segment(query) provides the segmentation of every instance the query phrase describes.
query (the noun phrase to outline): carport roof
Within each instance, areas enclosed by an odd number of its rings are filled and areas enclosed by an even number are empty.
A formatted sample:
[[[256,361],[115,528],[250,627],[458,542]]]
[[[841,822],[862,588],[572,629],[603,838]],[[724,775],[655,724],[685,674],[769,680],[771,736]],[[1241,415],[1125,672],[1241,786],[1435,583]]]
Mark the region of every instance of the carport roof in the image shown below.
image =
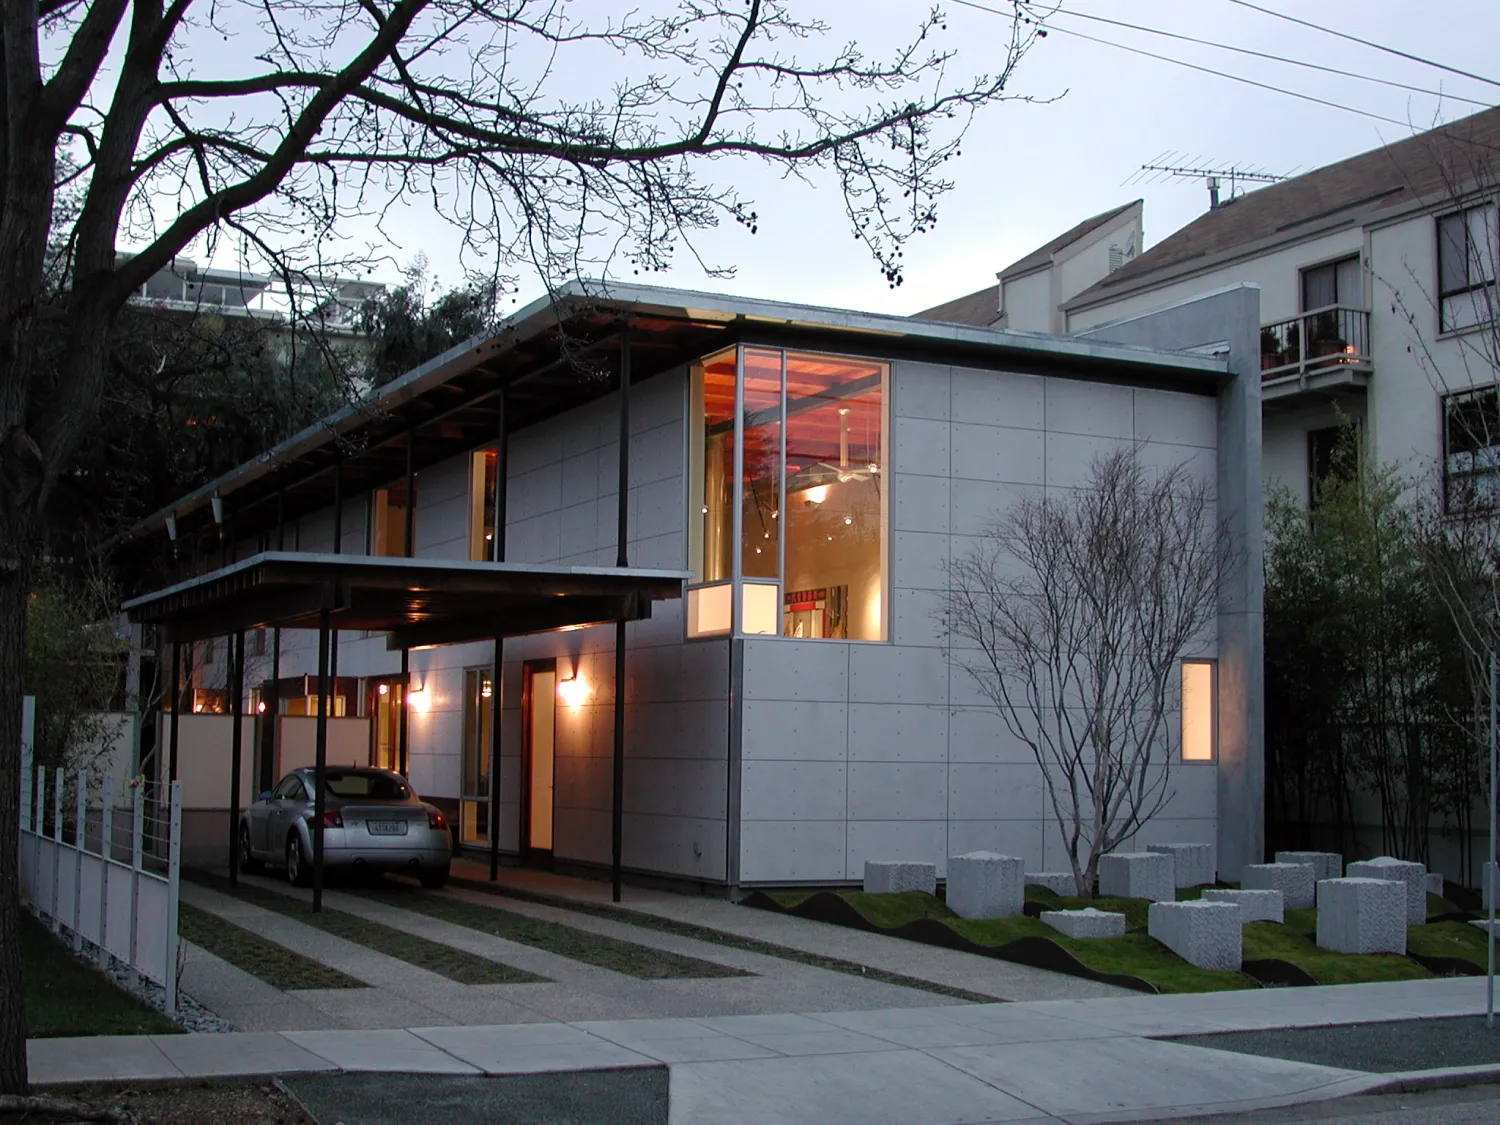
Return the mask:
[[[190,641],[259,627],[318,628],[324,609],[334,629],[387,632],[390,650],[466,642],[650,617],[652,601],[679,597],[689,572],[630,568],[559,566],[283,552],[267,552],[124,603],[132,622],[160,626],[170,641]]]

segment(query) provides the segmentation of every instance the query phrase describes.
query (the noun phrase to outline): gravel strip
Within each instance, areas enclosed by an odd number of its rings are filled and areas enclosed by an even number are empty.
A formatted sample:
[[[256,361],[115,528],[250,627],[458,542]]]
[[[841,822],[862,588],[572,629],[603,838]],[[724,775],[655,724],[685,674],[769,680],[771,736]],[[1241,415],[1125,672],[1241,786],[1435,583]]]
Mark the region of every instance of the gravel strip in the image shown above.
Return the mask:
[[[1376,1073],[1390,1073],[1446,1067],[1500,1064],[1500,1026],[1493,1032],[1486,1028],[1483,1016],[1392,1021],[1324,1027],[1221,1033],[1172,1038],[1166,1041],[1227,1051]]]

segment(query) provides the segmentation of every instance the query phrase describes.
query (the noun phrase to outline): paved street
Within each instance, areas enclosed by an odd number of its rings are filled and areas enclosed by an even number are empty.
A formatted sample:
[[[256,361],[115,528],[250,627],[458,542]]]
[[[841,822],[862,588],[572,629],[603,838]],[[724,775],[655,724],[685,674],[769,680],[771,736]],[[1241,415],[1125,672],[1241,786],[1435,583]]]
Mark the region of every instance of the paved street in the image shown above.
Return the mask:
[[[1192,1125],[1491,1125],[1500,1119],[1500,1085],[1487,1085],[1453,1090],[1440,1090],[1415,1094],[1364,1096],[1291,1108],[1196,1119]]]

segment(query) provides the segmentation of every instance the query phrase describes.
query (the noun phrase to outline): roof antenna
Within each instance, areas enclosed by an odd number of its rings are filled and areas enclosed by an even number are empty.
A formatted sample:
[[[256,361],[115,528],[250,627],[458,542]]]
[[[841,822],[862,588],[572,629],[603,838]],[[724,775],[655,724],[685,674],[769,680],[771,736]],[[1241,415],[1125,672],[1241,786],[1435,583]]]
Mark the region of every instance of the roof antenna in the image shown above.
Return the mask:
[[[1241,195],[1240,185],[1278,183],[1290,178],[1291,173],[1283,175],[1269,173],[1260,169],[1231,165],[1227,167],[1212,167],[1205,162],[1170,150],[1159,155],[1154,161],[1141,165],[1140,169],[1125,181],[1126,184],[1141,182],[1153,183],[1165,179],[1201,179],[1206,181],[1210,199],[1210,210],[1216,210]],[[1221,190],[1225,180],[1228,184],[1228,199],[1221,201]]]

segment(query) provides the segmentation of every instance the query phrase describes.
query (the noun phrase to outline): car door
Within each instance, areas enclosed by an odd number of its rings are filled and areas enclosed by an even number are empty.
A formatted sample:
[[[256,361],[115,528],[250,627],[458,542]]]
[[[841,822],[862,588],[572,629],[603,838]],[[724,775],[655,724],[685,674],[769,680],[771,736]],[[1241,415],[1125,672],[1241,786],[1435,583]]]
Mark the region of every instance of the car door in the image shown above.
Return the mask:
[[[266,833],[262,845],[266,853],[274,858],[279,856],[288,828],[301,808],[304,791],[301,780],[296,774],[289,774],[279,782],[274,791],[265,820]]]

